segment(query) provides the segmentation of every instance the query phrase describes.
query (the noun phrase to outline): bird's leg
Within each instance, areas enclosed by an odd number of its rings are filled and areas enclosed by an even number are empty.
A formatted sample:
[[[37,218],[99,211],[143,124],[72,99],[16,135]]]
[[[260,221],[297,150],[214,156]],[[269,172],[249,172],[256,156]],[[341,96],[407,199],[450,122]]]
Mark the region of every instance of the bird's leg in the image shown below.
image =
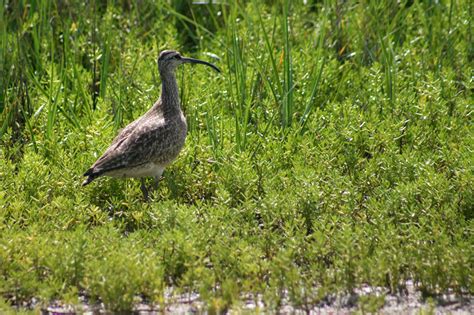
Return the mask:
[[[145,178],[141,178],[141,184],[140,188],[143,194],[143,196],[146,202],[147,201],[149,200],[149,196],[148,191],[146,187],[145,180]]]
[[[161,176],[156,176],[155,178],[154,176],[154,180],[153,187],[154,191],[157,191],[159,187]]]

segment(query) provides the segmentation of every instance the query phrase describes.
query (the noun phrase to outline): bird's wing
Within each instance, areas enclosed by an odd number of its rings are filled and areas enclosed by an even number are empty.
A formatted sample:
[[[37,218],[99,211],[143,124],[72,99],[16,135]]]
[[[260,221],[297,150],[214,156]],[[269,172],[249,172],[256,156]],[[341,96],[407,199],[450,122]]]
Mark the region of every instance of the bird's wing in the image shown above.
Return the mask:
[[[128,125],[122,129],[120,129],[117,135],[113,140],[111,145],[110,145],[109,149],[122,140],[125,139],[132,133],[136,126],[139,122],[141,118],[139,118]]]
[[[111,148],[117,143],[128,137],[136,128],[137,126],[141,124],[146,120],[147,120],[151,117],[156,115],[155,108],[161,106],[161,97],[154,105],[153,107],[142,116],[130,123],[125,127],[122,129],[120,129],[117,135],[112,142],[112,143],[109,148],[110,149]]]
[[[131,128],[126,127],[114,140],[111,146],[106,151],[94,164],[91,168],[91,174],[102,174],[114,170],[137,166],[151,161],[156,152],[156,146],[165,140],[168,136],[169,127],[160,119],[145,120]]]

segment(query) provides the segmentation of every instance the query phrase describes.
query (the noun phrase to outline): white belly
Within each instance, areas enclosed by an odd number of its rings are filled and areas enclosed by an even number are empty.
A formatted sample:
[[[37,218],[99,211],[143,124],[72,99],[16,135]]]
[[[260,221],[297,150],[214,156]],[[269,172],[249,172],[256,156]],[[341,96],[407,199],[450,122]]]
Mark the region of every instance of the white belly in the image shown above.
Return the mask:
[[[140,177],[153,177],[157,178],[161,177],[165,167],[151,162],[136,167],[117,170],[112,171],[103,175],[114,177],[129,177],[133,178]]]

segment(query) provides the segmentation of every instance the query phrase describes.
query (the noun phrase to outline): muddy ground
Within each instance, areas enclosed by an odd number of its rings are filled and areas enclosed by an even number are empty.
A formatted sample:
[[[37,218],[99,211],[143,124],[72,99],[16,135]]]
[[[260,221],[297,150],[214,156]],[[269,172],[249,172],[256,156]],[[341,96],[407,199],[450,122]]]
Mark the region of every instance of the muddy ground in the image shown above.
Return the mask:
[[[282,307],[277,310],[267,308],[260,297],[248,296],[243,298],[240,304],[222,313],[230,314],[250,314],[257,313],[270,314],[276,312],[282,314],[341,314],[364,313],[395,314],[467,314],[474,314],[474,297],[469,294],[460,295],[450,292],[434,297],[424,298],[421,292],[417,291],[412,282],[407,282],[404,292],[396,294],[388,294],[386,289],[367,286],[357,289],[351,294],[336,296],[328,296],[316,306],[310,309],[295,308],[284,299]],[[170,289],[165,307],[156,306],[139,301],[131,313],[143,315],[147,315],[167,313],[172,314],[214,314],[200,298],[198,294],[174,295]],[[89,304],[86,298],[82,297],[80,306],[64,305],[58,302],[46,307],[40,307],[38,302],[33,301],[29,307],[40,309],[42,314],[46,315],[75,314],[103,314],[108,313],[102,304]],[[367,296],[380,298],[371,300],[376,303],[367,303]]]

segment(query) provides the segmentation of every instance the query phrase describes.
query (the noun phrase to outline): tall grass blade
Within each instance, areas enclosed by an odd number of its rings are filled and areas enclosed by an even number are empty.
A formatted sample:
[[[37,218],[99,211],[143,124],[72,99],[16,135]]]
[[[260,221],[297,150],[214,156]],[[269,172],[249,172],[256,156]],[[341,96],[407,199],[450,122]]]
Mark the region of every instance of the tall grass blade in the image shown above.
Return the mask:
[[[7,29],[6,25],[7,23],[5,13],[4,1],[2,0],[0,2],[0,116],[1,118],[5,107],[5,93],[6,95],[8,77],[7,70],[8,65],[6,60],[7,56],[7,48],[8,42]],[[0,138],[2,134],[0,131]]]
[[[267,80],[274,96],[275,100],[277,104],[281,101],[281,98],[283,94],[283,89],[279,82],[281,82],[277,65],[276,60],[274,56],[274,48],[268,36],[268,33],[265,26],[263,22],[260,8],[256,5],[256,1],[253,1],[254,5],[256,8],[259,24],[261,28],[265,44],[267,51],[268,58],[270,59],[270,63],[272,68],[272,80]],[[267,74],[261,71],[262,77],[267,78]],[[260,62],[256,62],[257,65],[260,66]],[[278,88],[274,88],[275,85]],[[275,29],[276,24],[273,28]],[[275,32],[273,30],[272,34]]]
[[[392,112],[393,110],[396,94],[395,90],[396,82],[396,66],[394,52],[388,36],[384,38],[379,35],[379,41],[381,46],[382,52],[382,62],[384,69],[384,90],[389,102]]]
[[[283,60],[283,99],[281,111],[282,121],[282,127],[286,128],[291,126],[293,113],[293,74],[291,54],[291,45],[289,37],[289,24],[288,24],[290,5],[290,0],[284,0],[283,6],[282,27],[284,41]]]
[[[51,140],[54,125],[56,117],[57,108],[56,107],[57,103],[57,99],[59,91],[59,87],[55,93],[54,89],[55,77],[55,64],[54,57],[55,53],[54,46],[55,46],[54,41],[54,37],[52,37],[50,47],[50,59],[51,57],[50,64],[49,78],[48,101],[48,108],[46,130],[46,138]]]
[[[103,43],[101,60],[100,65],[101,63],[100,75],[100,90],[99,94],[102,99],[104,99],[106,95],[107,82],[109,66],[110,58],[110,48],[108,42]]]
[[[317,44],[316,49],[317,52],[314,59],[317,62],[313,70],[313,76],[311,80],[311,93],[309,98],[305,107],[304,113],[300,119],[301,130],[304,130],[309,117],[313,110],[315,106],[314,101],[320,85],[324,67],[325,63],[325,58],[321,57],[325,35],[325,28],[321,26],[321,31],[318,36]],[[323,22],[323,26],[325,25]]]
[[[244,46],[244,42],[239,36],[236,23],[232,23],[228,36],[230,40],[230,52],[227,59],[229,69],[232,69],[228,80],[229,86],[229,90],[233,91],[232,94],[234,114],[235,132],[235,140],[237,145],[237,149],[239,152],[245,150],[247,142],[247,131],[251,105],[251,99],[248,94],[248,81],[248,73],[247,60],[245,57]],[[237,9],[235,9],[231,12],[232,20],[236,21],[237,13]]]

